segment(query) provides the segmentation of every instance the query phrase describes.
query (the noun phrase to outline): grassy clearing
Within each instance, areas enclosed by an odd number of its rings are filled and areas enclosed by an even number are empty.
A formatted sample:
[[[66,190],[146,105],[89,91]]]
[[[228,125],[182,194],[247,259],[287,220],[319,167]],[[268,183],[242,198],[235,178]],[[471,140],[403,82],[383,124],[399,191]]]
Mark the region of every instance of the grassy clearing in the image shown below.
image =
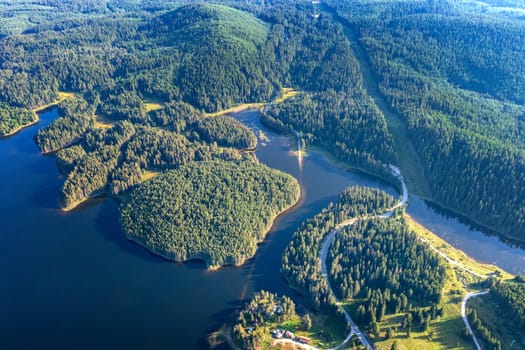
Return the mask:
[[[98,115],[96,115],[94,116],[95,120],[95,128],[100,129],[108,129],[113,127],[115,123],[114,121],[105,118],[105,117]]]
[[[161,173],[160,171],[150,170],[145,170],[143,173],[141,180],[143,182],[151,179],[155,177]]]
[[[464,325],[461,315],[461,302],[464,294],[470,291],[458,277],[452,267],[448,264],[447,271],[447,276],[443,292],[443,299],[442,304],[444,312],[444,316],[432,321],[431,322],[427,331],[421,331],[416,327],[412,327],[410,335],[401,326],[404,314],[388,315],[380,325],[380,331],[379,336],[371,338],[377,350],[387,350],[391,349],[393,342],[397,340],[400,349],[427,349],[431,350],[438,349],[475,349],[471,339],[467,339],[462,336]],[[387,332],[390,328],[394,329],[395,336],[390,339],[386,339]]]
[[[393,137],[394,145],[400,169],[401,169],[408,187],[411,192],[426,198],[431,198],[429,186],[424,175],[424,171],[414,147],[406,134],[406,127],[401,120],[385,110],[386,109],[382,109],[384,115],[387,121],[389,131]]]
[[[143,101],[146,112],[148,112],[161,109],[164,108],[164,101],[160,100],[161,99],[148,98]]]
[[[205,113],[205,116],[210,117],[218,116],[227,114],[236,113],[249,109],[261,108],[268,104],[268,102],[256,102],[250,103],[241,104],[231,107],[227,109],[211,113]],[[278,104],[283,102],[295,96],[296,96],[302,92],[293,88],[286,87],[282,89],[284,95],[272,101],[273,104]]]
[[[283,94],[282,97],[280,97],[274,100],[273,103],[279,104],[291,98],[296,96],[302,92],[300,91],[290,87],[286,87],[282,89]]]
[[[355,34],[341,19],[336,16],[335,19],[343,24],[343,30],[352,47],[355,56],[359,63],[363,79],[363,84],[368,94],[373,100],[383,114],[387,123],[389,133],[392,135],[399,168],[401,169],[410,192],[414,193],[425,198],[431,198],[429,189],[419,157],[407,134],[407,127],[406,122],[403,117],[393,111],[386,99],[381,92],[379,87],[378,80],[373,70],[367,54]]]
[[[501,278],[506,279],[515,277],[503,270],[493,265],[480,263],[459,250],[453,247],[442,239],[422,226],[409,216],[404,214],[410,228],[416,232],[421,238],[458,263],[458,265],[452,265],[446,261],[447,275],[444,286],[442,304],[444,311],[444,316],[431,322],[428,332],[412,332],[409,339],[405,331],[395,338],[402,349],[475,349],[472,339],[463,337],[462,332],[465,326],[461,317],[461,302],[466,293],[481,290],[479,283],[482,279],[467,271],[469,270],[482,275],[490,275],[497,272]],[[399,328],[401,319],[397,315],[387,317],[385,321],[381,323],[381,336],[385,336],[388,329],[392,327]],[[375,340],[376,350],[390,349],[394,339],[387,340],[383,338]],[[481,298],[473,298],[472,302],[481,304],[485,296]],[[496,308],[490,308],[490,311],[495,312]]]
[[[309,330],[309,334],[298,334],[300,335],[304,335],[312,339],[312,345],[322,348],[332,348],[341,342],[346,337],[347,333],[345,327],[345,325],[338,322],[332,317],[322,314],[312,315],[312,328]]]
[[[205,116],[209,117],[213,117],[227,114],[236,113],[249,109],[258,108],[260,108],[266,104],[263,102],[259,102],[257,103],[252,103],[240,104],[227,109],[211,113],[205,113]]]
[[[312,321],[312,328],[308,330],[305,330],[301,317],[297,316],[293,318],[293,319],[283,323],[273,323],[268,325],[268,332],[265,332],[269,335],[270,331],[278,328],[288,330],[292,332],[297,336],[304,336],[311,339],[310,345],[323,349],[327,348],[331,348],[339,344],[346,335],[345,329],[338,322],[334,322],[333,318],[323,315],[316,315],[310,314]],[[287,344],[289,345],[275,343],[273,337],[269,336],[263,340],[262,349],[272,349],[272,350],[289,348],[292,349],[298,348],[299,344],[295,345]]]
[[[59,99],[62,100],[67,99],[65,98],[70,98],[75,97],[75,93],[71,92],[69,92],[59,91]]]
[[[401,327],[404,314],[388,315],[379,325],[380,330],[378,336],[370,335],[370,339],[377,350],[390,350],[395,340],[401,349],[476,349],[470,337],[466,338],[462,335],[465,326],[461,317],[461,303],[464,296],[469,292],[483,290],[479,283],[483,279],[472,274],[469,270],[482,275],[490,275],[496,272],[502,279],[509,279],[515,276],[493,265],[480,263],[470,257],[463,252],[453,247],[436,235],[426,229],[409,216],[405,214],[408,225],[413,230],[428,244],[430,244],[458,263],[457,266],[445,261],[447,274],[443,291],[442,303],[444,315],[431,322],[427,331],[422,331],[416,327],[412,327],[410,335]],[[484,297],[471,299],[473,303],[481,303],[485,305],[488,320],[494,320],[497,316],[497,307],[488,307]],[[354,315],[358,303],[354,300],[344,306]],[[390,328],[394,330],[394,336],[387,340],[387,332]],[[512,330],[505,335],[507,340],[511,341]],[[497,325],[502,329],[506,327]]]

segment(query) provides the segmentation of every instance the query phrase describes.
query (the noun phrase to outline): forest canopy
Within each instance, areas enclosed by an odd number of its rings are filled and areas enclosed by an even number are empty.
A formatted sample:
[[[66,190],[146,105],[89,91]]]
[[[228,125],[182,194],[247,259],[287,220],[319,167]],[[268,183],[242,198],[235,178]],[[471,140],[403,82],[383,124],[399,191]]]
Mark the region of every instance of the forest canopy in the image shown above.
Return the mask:
[[[266,232],[277,215],[297,202],[300,195],[299,185],[292,176],[253,161],[233,162],[213,161],[209,162],[193,162],[162,174],[148,182],[141,185],[132,193],[130,200],[121,206],[121,224],[127,236],[155,253],[172,260],[181,261],[195,258],[204,260],[208,266],[219,266],[229,264],[240,264],[255,254],[257,243],[264,239]]]
[[[281,266],[281,271],[290,284],[295,288],[306,294],[311,303],[316,309],[333,305],[334,301],[329,293],[325,278],[321,275],[321,267],[319,263],[319,253],[322,241],[328,233],[338,225],[348,219],[366,215],[378,214],[393,206],[394,198],[385,192],[376,189],[361,187],[349,187],[339,196],[336,202],[332,203],[318,214],[304,222],[294,234],[292,240],[284,251]]]
[[[525,193],[522,184],[525,180],[525,53],[524,45],[516,45],[525,41],[525,22],[512,16],[501,16],[479,11],[474,14],[464,9],[461,4],[445,1],[398,1],[386,2],[344,0],[327,2],[355,35],[357,43],[365,52],[379,86],[379,92],[391,109],[407,127],[407,134],[421,163],[425,179],[430,191],[424,195],[447,208],[467,216],[517,241],[525,241]]]
[[[335,291],[341,299],[366,300],[359,305],[356,315],[356,322],[366,325],[381,321],[385,315],[418,310],[416,306],[440,305],[445,278],[445,267],[437,254],[420,241],[415,233],[410,231],[403,219],[387,219],[363,220],[342,229],[336,237],[330,248],[328,259],[330,279]]]
[[[36,121],[37,119],[35,115],[31,112],[22,108],[14,107],[10,106],[5,103],[0,103],[0,136],[5,136],[10,134],[23,127]]]

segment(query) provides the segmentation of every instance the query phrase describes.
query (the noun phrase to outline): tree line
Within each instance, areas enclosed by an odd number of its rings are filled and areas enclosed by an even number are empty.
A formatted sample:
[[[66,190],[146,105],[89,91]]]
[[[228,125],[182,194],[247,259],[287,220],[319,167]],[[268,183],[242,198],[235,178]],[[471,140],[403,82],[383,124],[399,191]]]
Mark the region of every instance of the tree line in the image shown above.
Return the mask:
[[[483,349],[497,350],[501,350],[502,347],[500,342],[482,322],[478,317],[476,310],[472,310],[467,316],[469,322],[471,326],[473,331],[478,339],[483,345]],[[470,334],[467,333],[466,336],[470,337]]]
[[[525,335],[525,282],[517,280],[519,282],[500,282],[491,290],[491,294],[498,300],[502,301],[506,308],[507,314],[510,320],[516,324],[523,332]]]
[[[269,37],[275,47],[274,51],[286,83],[304,90],[302,94],[281,104],[271,105],[266,108],[263,119],[269,126],[288,131],[293,130],[305,133],[305,140],[323,147],[331,152],[337,158],[381,176],[388,177],[384,164],[394,162],[395,158],[392,143],[392,138],[388,131],[385,119],[371,98],[366,95],[358,63],[340,26],[327,15],[323,14],[312,20],[311,9],[297,5],[297,7],[284,9],[277,6],[260,16],[273,25]]]

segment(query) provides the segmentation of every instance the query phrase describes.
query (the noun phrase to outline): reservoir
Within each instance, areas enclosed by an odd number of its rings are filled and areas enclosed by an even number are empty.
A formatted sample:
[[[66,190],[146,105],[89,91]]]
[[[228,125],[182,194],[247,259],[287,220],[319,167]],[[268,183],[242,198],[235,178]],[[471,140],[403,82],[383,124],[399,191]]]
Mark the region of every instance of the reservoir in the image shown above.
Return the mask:
[[[339,168],[319,151],[308,152],[300,163],[290,147],[290,139],[266,129],[258,122],[258,113],[254,111],[241,112],[235,116],[255,130],[261,143],[256,153],[261,162],[292,174],[302,184],[302,200],[295,208],[277,219],[266,239],[259,248],[256,256],[241,267],[228,267],[208,272],[202,262],[174,263],[155,256],[125,238],[118,224],[118,203],[111,199],[94,200],[70,212],[60,211],[58,203],[60,189],[64,179],[57,170],[54,156],[41,156],[33,140],[37,130],[53,121],[58,116],[55,108],[41,114],[40,123],[0,142],[0,211],[2,218],[0,234],[0,349],[66,348],[81,349],[105,348],[208,349],[207,335],[233,319],[235,312],[254,291],[262,289],[291,296],[300,302],[300,297],[288,287],[279,272],[281,256],[295,229],[306,219],[314,215],[336,198],[343,189],[352,185],[379,187],[395,195],[395,190],[383,181]],[[428,227],[443,233],[444,238],[479,260],[493,262],[512,273],[525,272],[525,252],[475,230],[470,230],[469,226],[434,210],[424,202],[413,197],[409,201],[409,213]],[[472,241],[481,242],[479,246],[474,246]]]

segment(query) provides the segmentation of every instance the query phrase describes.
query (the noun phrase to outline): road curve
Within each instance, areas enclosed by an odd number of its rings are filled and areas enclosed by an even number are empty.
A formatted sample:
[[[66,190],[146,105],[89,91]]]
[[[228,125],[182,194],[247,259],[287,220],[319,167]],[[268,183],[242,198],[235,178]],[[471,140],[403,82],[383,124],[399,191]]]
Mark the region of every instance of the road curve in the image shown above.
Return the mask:
[[[477,350],[482,350],[480,345],[468,321],[466,314],[466,305],[469,299],[475,297],[489,293],[489,289],[485,291],[481,292],[475,292],[467,293],[467,294],[464,298],[461,305],[461,314],[464,322],[468,330],[471,335],[474,342],[476,346]]]
[[[358,220],[378,218],[390,218],[394,213],[396,209],[405,205],[408,200],[408,191],[402,175],[400,171],[397,167],[390,165],[393,174],[400,180],[402,187],[401,199],[397,203],[382,214],[374,216],[364,216],[347,220],[334,228],[325,238],[319,254],[322,275],[325,279],[328,287],[329,293],[333,295],[337,303],[340,304],[341,302],[336,296],[330,284],[328,276],[326,260],[329,249],[335,237],[342,227],[353,225]],[[347,321],[351,325],[351,330],[343,342],[332,349],[338,349],[345,345],[354,334],[358,337],[364,347],[368,349],[374,349],[373,346],[352,319],[347,311],[342,307],[343,312]]]
[[[329,293],[333,295],[338,305],[342,303],[336,296],[329,282],[326,259],[327,259],[329,249],[335,237],[342,227],[353,225],[358,220],[362,220],[378,218],[384,219],[389,218],[394,214],[396,209],[406,205],[408,201],[408,191],[402,175],[400,171],[397,167],[390,165],[393,174],[400,180],[402,192],[400,200],[392,207],[383,213],[375,216],[365,216],[349,219],[338,225],[330,231],[324,240],[319,253],[319,258],[321,266],[321,272],[326,281],[328,287]],[[351,327],[350,331],[345,339],[335,347],[329,350],[335,350],[342,347],[355,335],[357,336],[364,347],[368,349],[373,350],[374,348],[363,332],[359,328],[352,319],[343,306],[342,310],[348,323]],[[477,296],[487,294],[489,290],[481,292],[469,293],[464,297],[461,307],[461,313],[463,320],[475,343],[477,350],[481,350],[478,340],[473,332],[466,316],[466,304],[469,299]],[[440,251],[424,239],[421,240],[426,243],[449,263],[463,269],[467,272],[481,278],[486,278],[487,276],[479,274],[463,266]],[[300,344],[289,339],[280,339],[275,341],[279,343],[292,343],[302,348],[309,350],[320,350],[312,345]]]

